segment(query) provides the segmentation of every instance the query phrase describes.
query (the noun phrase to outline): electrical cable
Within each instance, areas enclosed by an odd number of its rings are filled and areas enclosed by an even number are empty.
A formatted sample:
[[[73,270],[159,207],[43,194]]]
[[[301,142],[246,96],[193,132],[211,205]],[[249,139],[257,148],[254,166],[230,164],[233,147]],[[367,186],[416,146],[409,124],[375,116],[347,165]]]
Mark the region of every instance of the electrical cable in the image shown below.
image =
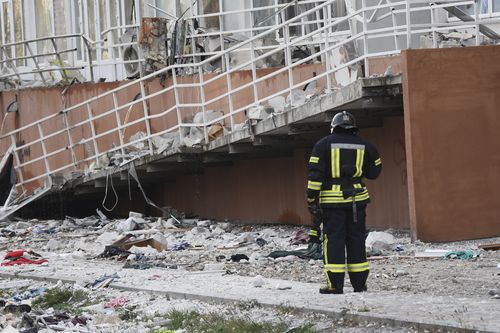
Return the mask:
[[[105,195],[102,202],[102,206],[106,211],[110,212],[114,210],[118,204],[119,200],[116,190],[114,187],[113,180],[112,176],[111,178],[111,182],[110,180],[111,186],[111,187],[115,196],[115,203],[112,208],[108,209],[105,205],[106,200],[108,195],[108,177],[109,179],[112,171],[111,170],[107,170],[106,175],[106,182]]]

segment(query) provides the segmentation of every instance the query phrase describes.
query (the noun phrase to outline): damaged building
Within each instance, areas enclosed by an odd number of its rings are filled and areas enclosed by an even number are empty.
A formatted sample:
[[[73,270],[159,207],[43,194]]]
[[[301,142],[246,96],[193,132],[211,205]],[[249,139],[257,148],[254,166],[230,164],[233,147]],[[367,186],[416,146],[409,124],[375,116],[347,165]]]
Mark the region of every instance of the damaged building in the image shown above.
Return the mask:
[[[411,229],[413,239],[428,241],[448,241],[500,235],[500,208],[495,191],[500,181],[500,162],[497,156],[500,95],[500,0],[463,1],[399,0],[201,0],[197,1],[113,0],[46,0],[40,1],[0,0],[0,44],[0,135],[2,198],[0,217],[21,216],[85,215],[101,206],[119,216],[131,210],[169,214],[173,210],[213,219],[305,225],[310,224],[305,195],[307,162],[313,143],[329,132],[330,119],[340,110],[349,110],[358,118],[361,134],[378,146],[385,167],[379,181],[367,183],[373,199],[368,211],[368,225],[373,228]]]

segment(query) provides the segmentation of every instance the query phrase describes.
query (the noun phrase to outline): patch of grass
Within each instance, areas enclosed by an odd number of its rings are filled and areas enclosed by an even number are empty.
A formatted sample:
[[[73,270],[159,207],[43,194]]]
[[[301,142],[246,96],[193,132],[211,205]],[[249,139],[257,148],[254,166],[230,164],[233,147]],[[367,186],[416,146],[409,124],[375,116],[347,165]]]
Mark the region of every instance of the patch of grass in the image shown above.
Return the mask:
[[[140,314],[141,313],[135,310],[137,310],[137,306],[135,305],[133,306],[127,306],[120,308],[116,309],[117,312],[120,319],[124,321],[135,321],[139,318]]]
[[[363,307],[357,309],[358,312],[370,312],[370,308],[368,306],[364,305]]]
[[[73,291],[73,290],[66,288],[56,288],[48,290],[45,294],[34,300],[32,304],[34,308],[44,309],[53,308],[54,310],[58,310],[65,311],[77,314],[80,312],[79,308],[82,303],[88,302],[89,297],[86,291],[80,290]]]
[[[257,308],[261,306],[258,302],[257,300],[253,299],[244,301],[239,301],[236,303],[236,307],[241,310],[247,311],[252,309]]]
[[[260,333],[264,332],[269,333],[284,333],[288,332],[299,333],[316,333],[317,331],[312,328],[312,325],[307,325],[290,329],[286,323],[261,323],[239,318],[225,318],[217,314],[201,314],[194,311],[189,312],[173,311],[165,316],[171,321],[167,328],[172,330],[183,329],[191,333]]]
[[[301,312],[297,308],[283,304],[280,305],[275,308],[275,309],[279,314],[288,315],[297,315]]]

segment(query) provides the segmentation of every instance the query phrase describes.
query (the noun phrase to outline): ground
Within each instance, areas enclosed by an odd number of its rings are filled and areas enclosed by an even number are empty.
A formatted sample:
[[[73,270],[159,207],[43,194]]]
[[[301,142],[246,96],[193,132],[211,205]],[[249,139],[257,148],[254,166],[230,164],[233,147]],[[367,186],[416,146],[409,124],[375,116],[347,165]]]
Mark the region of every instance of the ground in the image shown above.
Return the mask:
[[[318,289],[324,278],[322,261],[289,256],[273,259],[267,256],[275,250],[292,250],[305,245],[299,236],[303,227],[276,225],[238,225],[226,222],[204,221],[193,219],[180,221],[142,218],[109,221],[102,216],[83,219],[14,221],[2,223],[0,253],[3,258],[8,251],[19,249],[32,250],[48,260],[47,264],[0,267],[0,298],[11,304],[19,305],[12,296],[41,287],[48,288],[41,296],[27,298],[20,303],[31,304],[32,311],[24,316],[34,319],[63,312],[69,317],[52,325],[33,325],[41,332],[67,331],[72,332],[351,332],[500,331],[500,251],[486,251],[478,249],[479,244],[500,243],[498,238],[442,244],[427,244],[417,241],[412,243],[404,231],[385,230],[395,236],[395,243],[385,248],[371,248],[371,269],[367,293],[354,294],[347,279],[345,295],[319,295]],[[118,261],[116,257],[98,257],[108,245],[130,231],[140,238],[153,237],[168,250],[159,252],[151,248],[131,247],[132,255],[124,255],[124,261]],[[5,332],[33,332],[18,308],[3,308],[0,323]],[[419,258],[417,254],[430,249],[453,251],[468,251],[469,259]],[[91,286],[97,278],[116,273],[116,277],[107,287]],[[89,318],[85,325],[75,326],[68,321],[82,317]],[[235,261],[238,254],[247,256],[248,260]],[[5,329],[9,324],[13,327],[11,331]],[[190,247],[182,250],[182,244]],[[104,306],[113,301],[109,308]]]

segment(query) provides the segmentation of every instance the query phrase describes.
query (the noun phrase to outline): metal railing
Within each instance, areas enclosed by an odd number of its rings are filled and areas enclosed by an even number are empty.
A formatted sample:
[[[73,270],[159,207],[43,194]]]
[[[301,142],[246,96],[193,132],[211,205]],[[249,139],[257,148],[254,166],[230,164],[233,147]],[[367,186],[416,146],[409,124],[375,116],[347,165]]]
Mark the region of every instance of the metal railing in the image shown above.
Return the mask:
[[[16,86],[22,86],[24,81],[34,81],[28,77],[39,76],[43,84],[47,84],[50,79],[45,73],[55,71],[60,73],[62,80],[68,83],[72,80],[70,70],[82,70],[88,67],[91,80],[94,80],[92,68],[92,57],[91,55],[93,42],[85,36],[81,34],[69,34],[63,35],[43,37],[0,45],[0,68],[5,66],[11,69],[14,73],[0,73],[0,81],[9,81]],[[78,51],[77,46],[63,49],[58,48],[58,42],[63,42],[69,45],[77,45],[78,42],[82,42],[85,46],[87,54],[87,64],[80,66],[70,65],[76,63],[76,59],[75,55]],[[10,57],[13,50],[20,45],[28,54],[23,56]],[[41,52],[35,52],[37,44],[49,41],[49,50],[45,50]],[[11,79],[15,77],[16,81]]]
[[[325,94],[339,87],[336,75],[354,66],[364,66],[364,76],[370,76],[368,60],[375,57],[399,54],[400,50],[413,47],[421,36],[434,36],[434,45],[437,46],[437,34],[452,31],[471,31],[475,33],[475,44],[481,43],[480,24],[500,23],[498,19],[481,19],[476,14],[474,22],[437,22],[434,13],[448,6],[467,4],[475,5],[474,1],[458,1],[444,0],[437,2],[414,0],[402,0],[370,6],[363,0],[360,9],[351,8],[345,17],[331,18],[331,7],[336,0],[328,0],[317,6],[251,37],[200,62],[173,65],[45,117],[0,136],[0,143],[15,145],[14,153],[16,169],[19,179],[17,185],[23,191],[32,183],[37,182],[54,173],[76,171],[95,166],[105,168],[111,155],[125,155],[138,144],[145,143],[144,154],[154,155],[157,151],[155,141],[168,133],[175,136],[182,146],[189,134],[187,132],[197,127],[203,134],[203,143],[209,143],[208,131],[213,124],[222,123],[232,132],[239,130],[247,117],[244,112],[253,106],[263,105],[278,96],[285,97],[310,82],[322,82]],[[249,59],[231,67],[230,56],[241,48],[253,51],[255,43],[267,36],[283,35],[283,43],[262,51],[261,55],[250,52]],[[322,13],[322,23],[306,34],[296,37],[290,36],[290,26],[307,16]],[[284,53],[285,65],[263,73],[258,72],[258,63],[279,52]],[[303,79],[297,78],[297,71],[305,64],[319,60],[321,72],[316,76]],[[314,53],[297,60],[292,60],[293,47],[314,41],[316,47]],[[151,92],[148,82],[157,76],[169,74],[172,82]],[[350,36],[340,40],[333,37],[336,27],[349,23],[357,28],[351,30]],[[342,63],[338,63],[338,50],[353,46],[358,52]],[[237,86],[234,81],[234,74],[248,68],[251,80]],[[279,79],[286,83],[272,91],[259,90],[259,85]],[[214,61],[220,61],[223,71],[208,74],[204,72],[204,66]],[[197,123],[185,121],[186,116],[200,111],[203,119]],[[20,157],[25,149],[38,150],[40,154],[26,160]],[[209,87],[220,86],[222,81],[225,88],[224,92],[210,97]],[[124,136],[127,130],[131,133],[143,131],[144,135],[129,140]],[[29,131],[32,139],[19,145],[17,138]],[[222,109],[223,114],[209,120],[209,109]],[[418,22],[412,21],[416,14],[427,14],[428,22]],[[248,92],[250,96],[247,101],[236,101],[236,95]],[[60,125],[58,129],[48,132],[44,129],[51,123]],[[161,110],[152,110],[158,105],[157,98],[165,99]],[[185,91],[198,93],[195,99],[185,97]],[[161,120],[168,124],[162,129],[154,129]],[[132,92],[138,93],[133,100],[125,99]],[[382,20],[389,20],[387,26],[379,27]],[[188,71],[193,72],[191,76],[179,75]],[[59,156],[69,154],[64,161]],[[54,141],[59,142],[59,147],[54,147]],[[381,14],[379,19],[370,19]]]

